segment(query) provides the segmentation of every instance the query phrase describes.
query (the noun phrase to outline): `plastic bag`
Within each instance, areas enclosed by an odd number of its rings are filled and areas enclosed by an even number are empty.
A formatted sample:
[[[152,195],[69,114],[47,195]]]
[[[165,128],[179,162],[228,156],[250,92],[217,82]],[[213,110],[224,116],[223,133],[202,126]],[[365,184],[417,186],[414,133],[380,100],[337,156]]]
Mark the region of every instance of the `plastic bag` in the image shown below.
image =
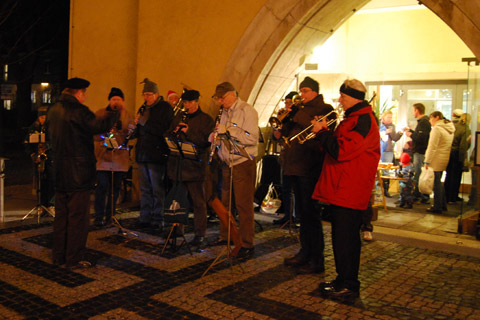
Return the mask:
[[[269,186],[268,191],[263,201],[262,202],[260,210],[261,213],[270,214],[275,214],[278,209],[279,209],[281,205],[281,201],[278,197],[278,194],[274,187],[272,182]]]
[[[418,186],[420,193],[429,195],[433,192],[434,180],[434,171],[432,167],[428,167],[428,170],[424,167],[422,167],[421,172],[419,179],[419,186]]]

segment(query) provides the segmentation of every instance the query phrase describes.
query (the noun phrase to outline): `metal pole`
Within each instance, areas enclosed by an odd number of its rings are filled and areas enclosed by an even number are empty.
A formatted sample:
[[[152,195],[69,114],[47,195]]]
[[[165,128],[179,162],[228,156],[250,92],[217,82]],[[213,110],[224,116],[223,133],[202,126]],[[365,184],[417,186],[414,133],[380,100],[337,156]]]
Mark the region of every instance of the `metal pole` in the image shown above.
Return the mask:
[[[0,157],[0,222],[3,223],[4,221],[4,180],[5,176],[4,169],[5,168],[4,163],[5,160],[9,160],[6,158],[5,158]]]

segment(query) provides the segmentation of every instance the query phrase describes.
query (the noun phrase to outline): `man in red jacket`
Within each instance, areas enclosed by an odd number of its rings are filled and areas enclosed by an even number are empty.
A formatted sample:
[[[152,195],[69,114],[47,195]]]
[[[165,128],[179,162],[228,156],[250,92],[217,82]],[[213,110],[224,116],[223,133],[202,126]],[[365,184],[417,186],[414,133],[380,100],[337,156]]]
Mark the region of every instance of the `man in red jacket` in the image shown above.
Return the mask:
[[[358,278],[361,246],[360,233],[360,227],[362,223],[362,211],[367,208],[373,186],[380,157],[380,142],[379,129],[371,107],[365,99],[366,87],[359,81],[354,79],[345,81],[340,88],[340,96],[339,101],[345,111],[344,118],[334,132],[328,130],[325,120],[315,123],[313,131],[318,133],[316,137],[326,151],[323,168],[312,197],[320,202],[329,204],[326,209],[331,218],[332,228],[332,241],[337,274],[337,278],[331,282],[321,282],[320,287],[321,293],[330,298],[345,299],[358,297],[360,285]]]

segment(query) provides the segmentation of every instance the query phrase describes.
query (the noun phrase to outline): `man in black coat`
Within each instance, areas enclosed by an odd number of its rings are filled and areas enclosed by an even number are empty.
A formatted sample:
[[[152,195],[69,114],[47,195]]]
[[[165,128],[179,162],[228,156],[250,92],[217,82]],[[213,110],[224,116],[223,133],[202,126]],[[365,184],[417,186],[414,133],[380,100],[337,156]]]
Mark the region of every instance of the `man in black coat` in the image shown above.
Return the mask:
[[[86,99],[86,90],[90,83],[86,80],[79,78],[72,78],[67,81],[64,89],[58,101],[49,111],[47,117],[47,126],[54,155],[54,160],[56,167],[56,189],[55,216],[53,228],[53,263],[59,265],[66,264],[67,267],[89,267],[93,264],[85,258],[86,244],[89,229],[90,197],[95,182],[96,162],[94,148],[93,135],[108,131],[118,119],[118,111],[111,109],[101,118],[96,116],[84,103]]]
[[[168,145],[165,141],[164,136],[170,126],[173,116],[173,109],[159,94],[159,90],[157,84],[145,77],[144,82],[143,94],[145,102],[140,108],[137,114],[136,121],[137,126],[135,135],[137,139],[135,156],[138,164],[141,199],[140,200],[140,215],[138,223],[138,227],[143,228],[151,227],[154,232],[162,232],[164,224],[165,189],[164,182],[166,166],[169,153]]]
[[[290,176],[295,196],[295,209],[296,215],[300,220],[300,234],[301,250],[294,256],[284,260],[284,264],[295,268],[298,273],[324,273],[324,244],[321,213],[315,206],[315,202],[311,197],[322,168],[324,152],[318,144],[312,140],[301,144],[297,138],[290,142],[290,146],[285,149],[283,156],[283,165],[284,175]],[[317,116],[323,116],[334,110],[332,106],[324,102],[323,95],[319,94],[319,83],[310,77],[306,77],[299,85],[303,106],[295,114],[291,122],[282,126],[282,135],[286,137],[293,137],[307,127],[311,125],[311,121]],[[336,115],[332,112],[327,119],[335,119]],[[332,129],[337,124],[331,124]]]
[[[191,143],[195,146],[198,156],[196,159],[187,157],[183,158],[178,154],[171,154],[168,163],[168,168],[169,178],[175,181],[183,183],[193,204],[194,212],[194,229],[195,237],[190,245],[200,246],[204,243],[204,239],[207,226],[207,213],[205,189],[204,184],[205,180],[207,159],[210,143],[207,139],[214,128],[214,120],[207,114],[202,111],[199,105],[199,99],[200,93],[196,90],[185,90],[181,97],[186,111],[178,114],[174,119],[171,126],[170,133],[171,139],[174,141]]]
[[[415,185],[414,195],[416,199],[425,204],[429,202],[429,195],[425,194],[421,194],[418,188],[418,184],[422,166],[425,158],[425,154],[428,144],[431,128],[429,117],[425,115],[425,106],[420,103],[413,104],[413,113],[417,121],[417,125],[415,129],[405,128],[406,135],[412,139],[413,164],[415,173],[414,177]]]

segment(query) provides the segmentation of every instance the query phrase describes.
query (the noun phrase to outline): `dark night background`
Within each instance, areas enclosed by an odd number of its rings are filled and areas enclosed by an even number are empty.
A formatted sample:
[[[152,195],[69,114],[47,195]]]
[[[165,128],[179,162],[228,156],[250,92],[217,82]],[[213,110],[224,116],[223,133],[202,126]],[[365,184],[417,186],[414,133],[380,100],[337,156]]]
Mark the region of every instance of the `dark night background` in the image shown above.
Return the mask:
[[[0,156],[10,158],[5,163],[5,185],[30,183],[32,179],[29,160],[24,151],[23,142],[25,136],[26,128],[33,123],[37,115],[37,108],[42,105],[48,105],[55,102],[55,98],[59,95],[61,85],[68,77],[68,56],[69,14],[70,0],[1,0],[0,5],[0,61],[1,73],[0,84],[1,88],[0,107]],[[39,83],[49,83],[48,87],[41,87]],[[36,102],[33,101],[33,93],[36,89]],[[43,95],[47,95],[46,101],[42,101]]]

